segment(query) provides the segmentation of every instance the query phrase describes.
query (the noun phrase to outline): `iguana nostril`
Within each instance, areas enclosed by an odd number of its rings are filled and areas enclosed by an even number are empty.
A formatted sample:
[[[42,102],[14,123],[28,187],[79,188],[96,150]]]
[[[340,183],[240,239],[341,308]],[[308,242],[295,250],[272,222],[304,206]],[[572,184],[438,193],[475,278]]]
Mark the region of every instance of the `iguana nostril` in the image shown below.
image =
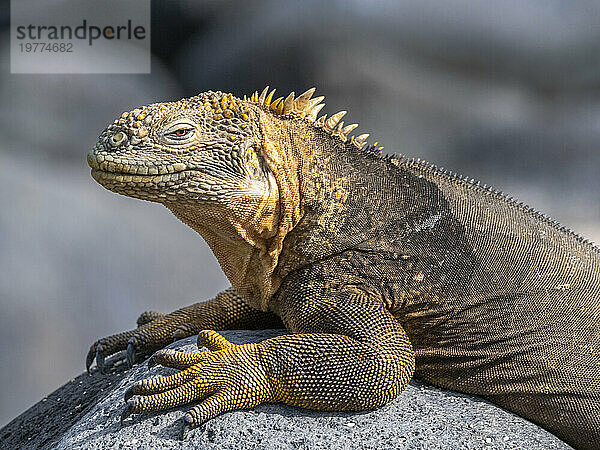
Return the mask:
[[[121,132],[117,132],[111,137],[109,141],[111,145],[115,147],[120,145],[124,143],[126,139],[126,137],[125,133]]]

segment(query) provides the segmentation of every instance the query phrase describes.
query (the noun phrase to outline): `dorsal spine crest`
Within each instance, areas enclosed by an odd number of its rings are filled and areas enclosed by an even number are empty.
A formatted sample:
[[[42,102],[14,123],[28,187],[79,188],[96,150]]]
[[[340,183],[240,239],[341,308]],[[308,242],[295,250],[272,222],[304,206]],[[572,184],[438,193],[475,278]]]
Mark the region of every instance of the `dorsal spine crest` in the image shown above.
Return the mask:
[[[327,118],[326,114],[318,117],[319,112],[325,105],[323,96],[312,97],[317,88],[312,87],[296,97],[293,91],[285,97],[279,97],[273,100],[275,89],[271,90],[267,85],[260,93],[256,91],[248,97],[244,94],[244,101],[255,103],[274,114],[282,117],[304,119],[315,127],[320,128],[343,142],[348,142],[358,149],[380,154],[383,147],[377,146],[377,143],[369,146],[366,141],[370,134],[365,133],[357,136],[349,135],[359,124],[352,124],[344,126],[344,122],[340,120],[346,113],[346,111],[340,111]]]

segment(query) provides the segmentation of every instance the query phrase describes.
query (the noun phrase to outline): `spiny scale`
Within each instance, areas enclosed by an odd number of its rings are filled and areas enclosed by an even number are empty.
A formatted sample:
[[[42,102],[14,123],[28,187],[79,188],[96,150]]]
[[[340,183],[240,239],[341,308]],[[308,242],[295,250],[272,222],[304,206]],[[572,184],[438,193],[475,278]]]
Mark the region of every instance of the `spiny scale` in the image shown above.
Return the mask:
[[[340,120],[347,112],[348,111],[339,111],[339,112],[333,115],[326,120],[323,129],[331,133],[334,129],[336,125]]]
[[[344,122],[340,120],[346,113],[346,111],[340,111],[328,118],[326,114],[318,118],[318,114],[325,105],[323,96],[312,98],[316,88],[313,87],[296,97],[293,91],[286,97],[279,97],[273,101],[275,89],[269,91],[269,86],[266,86],[260,94],[256,91],[248,97],[244,95],[244,100],[256,103],[269,109],[275,114],[287,117],[302,118],[313,124],[315,127],[322,128],[323,130],[345,142],[349,139],[350,143],[355,147],[359,149],[365,149],[367,139],[370,134],[362,134],[358,136],[349,136],[349,133],[359,126],[357,124],[352,124],[344,126]],[[383,148],[375,145],[369,147],[369,151],[375,151],[380,153]]]

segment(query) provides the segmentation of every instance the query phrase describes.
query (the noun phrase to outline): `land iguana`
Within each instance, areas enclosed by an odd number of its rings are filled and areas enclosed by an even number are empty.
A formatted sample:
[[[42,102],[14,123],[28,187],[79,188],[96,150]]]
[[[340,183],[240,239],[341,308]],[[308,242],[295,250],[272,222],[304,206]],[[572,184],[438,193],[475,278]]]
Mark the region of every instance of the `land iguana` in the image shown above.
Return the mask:
[[[125,112],[102,132],[88,159],[93,178],[110,191],[163,204],[207,241],[232,286],[211,300],[186,307],[169,314],[149,313],[141,315],[136,329],[101,339],[92,345],[87,360],[88,371],[94,360],[101,371],[106,357],[125,349],[131,365],[141,353],[153,352],[178,338],[198,334],[198,343],[210,352],[180,352],[168,349],[157,350],[148,362],[179,369],[174,375],[137,382],[127,390],[124,417],[196,402],[185,415],[183,433],[224,412],[272,402],[325,411],[357,411],[379,408],[400,394],[413,375],[436,386],[480,396],[541,426],[575,447],[588,448],[600,443],[600,249],[552,220],[492,189],[419,160],[383,155],[376,144],[367,144],[367,134],[349,137],[356,124],[344,126],[341,113],[319,116],[324,97],[313,98],[314,88],[298,96],[277,97],[267,88],[242,99],[223,92],[208,92],[174,102],[158,103]],[[233,345],[214,330],[284,327],[291,333],[253,344]]]

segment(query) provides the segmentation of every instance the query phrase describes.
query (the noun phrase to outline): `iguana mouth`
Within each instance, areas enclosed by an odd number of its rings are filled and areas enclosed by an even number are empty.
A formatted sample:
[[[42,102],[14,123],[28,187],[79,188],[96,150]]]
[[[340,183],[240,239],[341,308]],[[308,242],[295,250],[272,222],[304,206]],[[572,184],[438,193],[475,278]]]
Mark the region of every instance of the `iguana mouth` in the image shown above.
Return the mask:
[[[98,181],[125,183],[138,183],[153,184],[173,182],[187,178],[191,171],[186,171],[171,173],[152,175],[140,175],[129,173],[107,171],[99,169],[92,169],[91,173],[92,177]]]
[[[101,172],[113,175],[133,175],[147,177],[176,174],[184,172],[188,169],[187,165],[183,163],[177,163],[166,165],[150,165],[146,162],[141,161],[137,164],[128,160],[122,160],[119,158],[115,158],[109,155],[100,155],[90,152],[87,157],[88,164],[93,170],[93,172]]]

